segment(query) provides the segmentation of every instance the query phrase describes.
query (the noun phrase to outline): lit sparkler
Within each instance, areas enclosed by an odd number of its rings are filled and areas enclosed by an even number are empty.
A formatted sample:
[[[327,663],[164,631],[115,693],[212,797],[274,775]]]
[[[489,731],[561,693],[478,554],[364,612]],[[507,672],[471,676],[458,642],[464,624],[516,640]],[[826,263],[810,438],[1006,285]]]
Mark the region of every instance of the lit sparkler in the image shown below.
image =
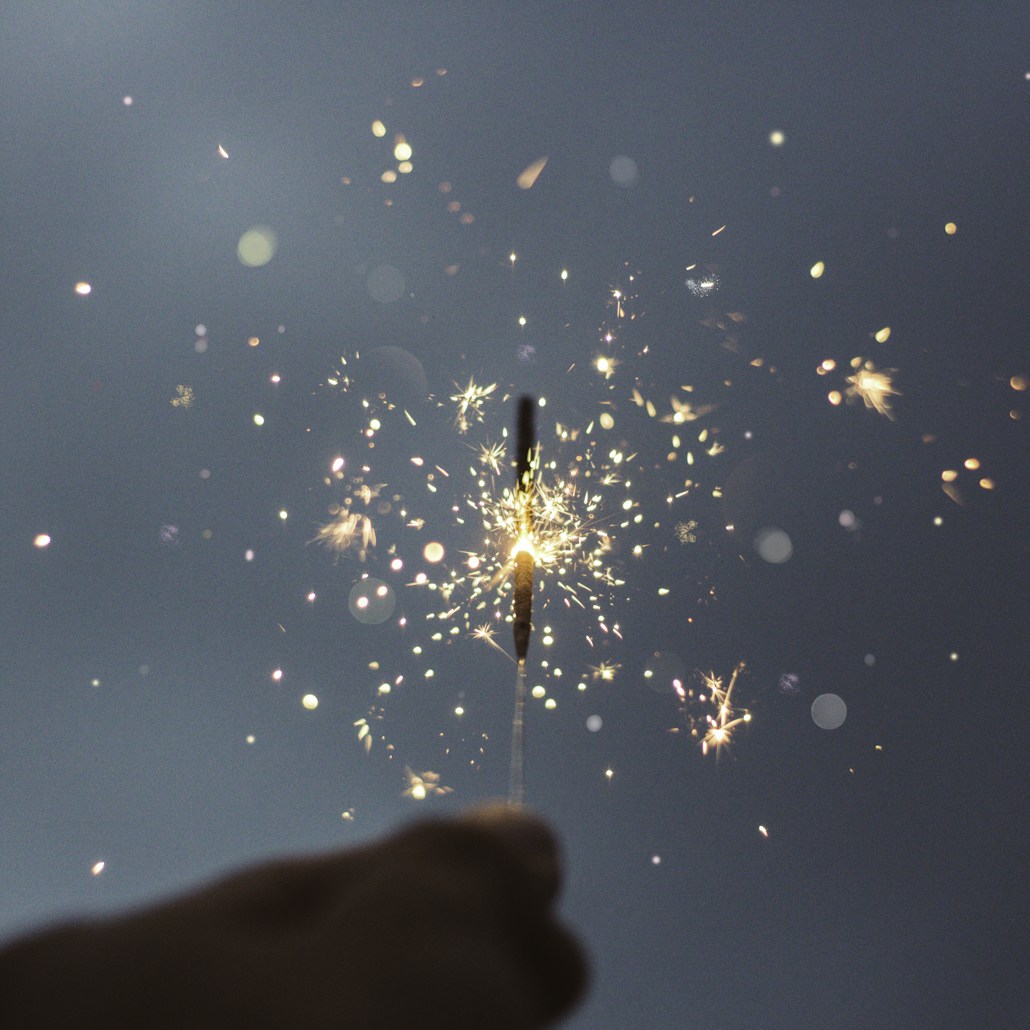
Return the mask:
[[[526,664],[531,632],[533,581],[535,554],[533,542],[533,517],[535,454],[533,399],[524,395],[519,403],[516,438],[516,484],[515,493],[518,523],[518,534],[515,550],[513,635],[517,664],[515,707],[513,722],[511,768],[509,803],[514,806],[523,806],[525,797],[523,768],[524,762],[524,714],[526,694]]]
[[[393,758],[396,752],[386,713],[421,680],[447,689],[432,661],[464,637],[507,654],[499,636],[503,622],[512,621],[516,670],[509,799],[514,806],[524,803],[524,714],[531,697],[546,698],[547,687],[528,684],[532,618],[553,620],[542,628],[540,675],[556,691],[564,681],[554,648],[564,627],[576,627],[595,657],[575,673],[583,691],[589,683],[608,683],[621,671],[616,649],[623,638],[616,606],[640,587],[627,573],[624,556],[642,557],[655,544],[655,530],[686,543],[694,536],[695,520],[674,521],[682,498],[703,491],[720,496],[706,463],[724,449],[709,418],[716,406],[690,383],[681,384],[666,408],[667,384],[646,375],[651,347],[634,343],[636,286],[612,291],[614,317],[598,326],[599,340],[567,370],[589,398],[571,405],[577,421],[535,425],[536,399],[523,398],[513,442],[494,422],[493,401],[506,402],[512,396],[502,385],[468,376],[412,414],[392,397],[393,380],[385,369],[355,352],[344,355],[324,383],[348,398],[350,441],[334,444],[323,481],[331,496],[312,536],[339,561],[361,560],[405,598],[396,627],[416,637],[381,671],[378,656],[369,655],[371,698],[355,725],[360,745]],[[667,467],[679,481],[661,484],[667,508],[657,512],[654,470]],[[719,717],[715,708],[695,702],[698,744],[712,728],[704,716]],[[433,427],[444,431],[431,459],[419,453]],[[436,736],[442,757],[452,756],[451,730],[448,726]],[[465,750],[479,715],[471,714],[459,734]],[[503,467],[513,460],[516,481],[501,482]],[[474,768],[484,751],[476,736],[476,752],[467,754]],[[427,544],[420,534],[429,528],[435,535]]]

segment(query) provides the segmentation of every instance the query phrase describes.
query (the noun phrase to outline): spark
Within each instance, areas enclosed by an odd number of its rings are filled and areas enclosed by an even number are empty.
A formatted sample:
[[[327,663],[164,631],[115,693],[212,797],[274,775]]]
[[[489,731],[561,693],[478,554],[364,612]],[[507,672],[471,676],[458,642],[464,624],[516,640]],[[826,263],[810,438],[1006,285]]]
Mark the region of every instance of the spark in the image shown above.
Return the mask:
[[[679,709],[692,738],[700,744],[702,754],[706,756],[713,747],[717,754],[732,742],[735,731],[742,725],[751,722],[750,711],[734,708],[733,695],[740,675],[745,668],[745,663],[739,662],[733,670],[728,685],[724,685],[724,680],[714,672],[699,673],[700,686],[689,686],[677,679],[673,681],[673,688],[679,703]]]
[[[409,767],[405,767],[406,787],[401,796],[421,801],[433,796],[443,796],[452,792],[452,788],[441,784],[441,774],[431,771],[416,773]]]
[[[612,682],[621,668],[621,663],[606,662],[602,662],[596,666],[589,667],[592,678],[602,682]]]
[[[507,655],[507,653],[501,645],[496,642],[497,628],[489,623],[483,623],[473,629],[471,633],[472,638],[486,643],[501,653]]]
[[[528,190],[532,188],[546,165],[548,160],[548,156],[542,156],[529,164],[518,176],[516,180],[517,186],[523,190]]]
[[[368,516],[342,508],[334,520],[321,526],[311,542],[318,542],[336,553],[342,553],[354,548],[363,562],[369,548],[376,545],[376,534],[371,520]]]
[[[735,727],[750,721],[750,712],[744,711],[739,717],[732,705],[732,696],[739,676],[745,667],[744,663],[740,661],[734,669],[727,687],[723,689],[723,680],[712,672],[701,677],[707,694],[709,707],[715,710],[715,714],[707,713],[705,719],[707,730],[702,740],[702,753],[707,755],[710,748],[714,747],[718,756],[723,747],[730,744]]]
[[[583,488],[572,479],[557,475],[553,482],[539,472],[533,488],[533,521],[531,535],[525,532],[525,504],[518,491],[505,488],[499,495],[488,485],[466,500],[480,515],[487,546],[475,555],[476,561],[466,577],[473,597],[478,597],[510,580],[516,570],[515,560],[519,552],[531,546],[536,567],[556,570],[565,576],[559,588],[572,593],[581,591],[567,575],[578,569],[601,583],[613,586],[622,585],[605,559],[611,548],[611,538],[597,520],[604,505],[602,492]]]
[[[194,402],[194,392],[192,387],[184,385],[177,385],[176,390],[176,396],[171,399],[170,403],[173,407],[187,409],[191,407]]]
[[[467,433],[473,423],[481,423],[484,419],[484,406],[486,399],[498,388],[496,383],[483,386],[476,383],[474,378],[470,376],[467,387],[461,388],[458,383],[454,384],[458,392],[450,396],[450,400],[456,404],[457,408],[455,419],[455,424],[462,434]]]
[[[661,417],[660,421],[664,423],[680,424],[697,420],[715,410],[715,405],[704,405],[696,408],[691,404],[676,397],[670,397],[671,413]]]
[[[370,752],[373,743],[371,729],[368,718],[364,717],[355,721],[354,725],[357,729],[357,739],[363,744],[366,754]]]
[[[179,527],[171,524],[165,524],[160,527],[159,534],[159,539],[162,544],[169,545],[175,545],[179,543]]]
[[[718,290],[720,284],[720,280],[718,276],[714,274],[710,274],[700,278],[688,278],[685,282],[685,284],[693,295],[700,298],[706,297]]]
[[[501,466],[505,459],[506,452],[503,444],[494,444],[484,443],[479,446],[478,455],[479,462],[495,474],[499,474],[501,470]]]
[[[849,399],[854,400],[861,399],[865,407],[889,418],[893,418],[890,397],[901,395],[893,387],[892,377],[897,371],[893,369],[877,369],[872,361],[867,361],[857,358],[852,361],[852,367],[856,369],[854,374],[845,379],[849,385],[846,392]]]
[[[696,542],[696,536],[694,532],[698,525],[696,521],[692,520],[685,522],[680,522],[676,523],[674,528],[677,540],[681,543],[686,544]]]

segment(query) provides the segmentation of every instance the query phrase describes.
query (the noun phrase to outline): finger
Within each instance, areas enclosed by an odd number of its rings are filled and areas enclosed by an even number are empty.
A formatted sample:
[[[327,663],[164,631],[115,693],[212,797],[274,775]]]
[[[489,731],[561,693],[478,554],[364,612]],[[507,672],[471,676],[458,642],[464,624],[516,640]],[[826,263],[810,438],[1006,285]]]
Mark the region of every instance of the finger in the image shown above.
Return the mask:
[[[419,864],[420,896],[407,910],[422,904],[433,907],[435,932],[439,933],[451,925],[460,929],[459,937],[469,942],[478,941],[481,962],[491,952],[517,980],[520,995],[534,1014],[526,1026],[544,1026],[569,1011],[582,996],[588,981],[587,963],[582,948],[569,932],[555,922],[551,909],[561,881],[560,849],[552,831],[537,817],[501,804],[474,810],[449,823],[430,821],[419,824],[393,838],[394,853]],[[493,982],[494,1002],[504,993],[500,975],[486,978]]]
[[[584,995],[590,980],[589,967],[585,952],[579,942],[565,927],[550,921],[543,932],[536,936],[527,952],[531,973],[526,982],[535,986],[540,1025],[546,1025],[563,1017],[577,1005]]]
[[[543,901],[550,904],[556,896],[562,881],[562,857],[557,839],[545,822],[533,814],[500,802],[496,802],[474,809],[460,817],[459,822],[486,830],[507,847],[510,853],[522,867],[525,874],[538,890]]]

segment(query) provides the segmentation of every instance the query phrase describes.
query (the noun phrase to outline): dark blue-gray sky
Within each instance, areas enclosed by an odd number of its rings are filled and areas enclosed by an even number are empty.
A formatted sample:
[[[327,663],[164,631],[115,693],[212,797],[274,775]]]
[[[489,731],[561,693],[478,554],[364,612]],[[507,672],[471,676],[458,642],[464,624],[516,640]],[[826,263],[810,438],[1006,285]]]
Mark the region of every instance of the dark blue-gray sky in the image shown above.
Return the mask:
[[[342,354],[399,346],[420,360],[437,400],[470,375],[501,385],[487,412],[494,440],[512,417],[500,391],[545,394],[547,424],[597,416],[598,378],[582,374],[612,317],[611,288],[636,292],[609,399],[627,453],[671,433],[631,402],[640,349],[649,348],[639,385],[661,406],[685,382],[717,409],[686,429],[716,428],[726,451],[699,464],[703,487],[668,512],[663,498],[684,481],[684,464],[637,469],[645,558],[616,551],[618,638],[599,641],[593,614],[555,611],[555,652],[544,653],[540,612],[533,654],[567,670],[547,683],[558,709],[530,708],[526,785],[531,803],[559,827],[569,850],[565,911],[591,947],[597,978],[575,1028],[1017,1026],[1029,1019],[1025,981],[1027,716],[1027,398],[1009,380],[1030,374],[1025,333],[1027,14],[1014,4],[84,4],[9,0],[0,7],[0,401],[3,583],[0,598],[0,931],[149,898],[264,855],[353,843],[428,811],[452,812],[506,790],[511,664],[465,637],[432,649],[435,678],[391,696],[385,721],[398,741],[395,761],[359,746],[354,731],[382,679],[426,636],[425,597],[392,578],[410,628],[363,626],[347,612],[348,591],[362,573],[384,574],[386,555],[339,560],[309,544],[332,498],[321,482],[333,454],[377,459],[376,474],[412,485],[437,520],[406,544],[412,570],[425,539],[462,546],[448,506],[464,502],[449,480],[431,501],[400,444],[362,452],[360,398],[321,386]],[[653,651],[675,652],[687,673],[749,663],[740,690],[754,721],[718,764],[679,733],[673,697],[648,689],[642,673]],[[827,400],[857,355],[896,370],[895,420]],[[471,456],[434,402],[419,399],[418,453],[457,469]],[[235,256],[238,237],[256,223],[275,228],[279,251],[266,267],[246,269]],[[455,792],[419,805],[402,797],[405,763],[438,771]],[[795,553],[783,566],[763,563],[750,539],[765,524],[788,531]],[[849,717],[838,731],[817,729],[809,705],[826,690],[845,698]],[[401,271],[407,291],[389,304],[369,295],[368,271],[383,264]],[[384,185],[395,132],[412,142],[414,171]],[[574,683],[601,659],[622,665],[615,680],[578,693]],[[721,283],[701,299],[684,285],[695,260]],[[550,160],[532,190],[518,190],[515,175],[542,154]],[[620,186],[609,169],[622,154],[636,162],[637,180]],[[492,736],[476,772],[467,767],[475,729]],[[673,523],[698,520],[698,542],[677,543]],[[941,491],[945,469],[959,470],[960,505]],[[172,407],[178,384],[194,388],[193,408]],[[777,689],[784,672],[797,674],[796,697]],[[450,710],[466,706],[465,744]]]

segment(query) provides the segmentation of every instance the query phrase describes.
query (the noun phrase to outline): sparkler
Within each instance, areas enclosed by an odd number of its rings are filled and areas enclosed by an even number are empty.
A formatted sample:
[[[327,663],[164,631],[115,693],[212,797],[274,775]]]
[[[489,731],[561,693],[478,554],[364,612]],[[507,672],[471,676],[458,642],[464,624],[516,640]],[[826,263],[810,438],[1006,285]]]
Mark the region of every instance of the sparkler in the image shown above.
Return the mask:
[[[453,390],[432,398],[416,419],[383,391],[365,397],[362,384],[382,379],[374,360],[367,375],[358,352],[343,354],[324,383],[346,397],[360,433],[325,469],[327,519],[312,536],[338,559],[366,562],[385,588],[408,590],[408,610],[395,625],[421,632],[403,665],[377,675],[378,685],[356,728],[366,751],[381,745],[395,756],[387,712],[417,675],[433,679],[432,655],[465,637],[499,650],[504,615],[512,624],[516,670],[508,801],[516,807],[524,803],[524,714],[532,696],[558,687],[562,669],[552,660],[533,665],[542,679],[527,683],[529,645],[550,648],[567,627],[581,633],[595,658],[577,671],[582,691],[590,681],[609,683],[621,670],[617,655],[606,652],[622,640],[617,604],[639,592],[620,555],[642,558],[655,544],[652,530],[685,544],[695,542],[695,520],[675,520],[680,499],[703,490],[721,496],[706,467],[724,449],[715,426],[707,424],[715,406],[692,383],[680,384],[664,404],[660,399],[670,385],[647,376],[648,345],[638,347],[631,331],[638,294],[620,284],[609,292],[613,318],[600,323],[600,347],[589,346],[568,367],[587,394],[582,422],[535,425],[538,398],[513,396],[499,383],[467,377],[455,381]],[[728,709],[723,715],[694,698],[690,726],[699,745],[711,729],[713,750],[737,728]],[[428,459],[412,449],[409,463],[384,463],[379,441],[416,448],[426,440],[428,426],[439,428],[447,444]],[[516,410],[502,441],[494,419],[511,400]],[[655,487],[665,493],[666,509],[650,514]],[[717,327],[725,334],[744,316],[729,312]],[[531,625],[548,615],[547,633],[535,641]],[[435,534],[428,544],[418,535],[425,528]],[[713,729],[704,715],[728,724]],[[470,744],[462,727],[460,746]],[[465,727],[479,717],[470,711]]]
[[[535,455],[533,399],[524,395],[519,401],[516,437],[516,485],[515,490],[518,530],[514,562],[514,617],[513,630],[517,667],[513,724],[509,804],[518,807],[524,805],[524,715],[526,692],[526,662],[531,633],[533,581],[535,558],[533,543],[533,507]]]

